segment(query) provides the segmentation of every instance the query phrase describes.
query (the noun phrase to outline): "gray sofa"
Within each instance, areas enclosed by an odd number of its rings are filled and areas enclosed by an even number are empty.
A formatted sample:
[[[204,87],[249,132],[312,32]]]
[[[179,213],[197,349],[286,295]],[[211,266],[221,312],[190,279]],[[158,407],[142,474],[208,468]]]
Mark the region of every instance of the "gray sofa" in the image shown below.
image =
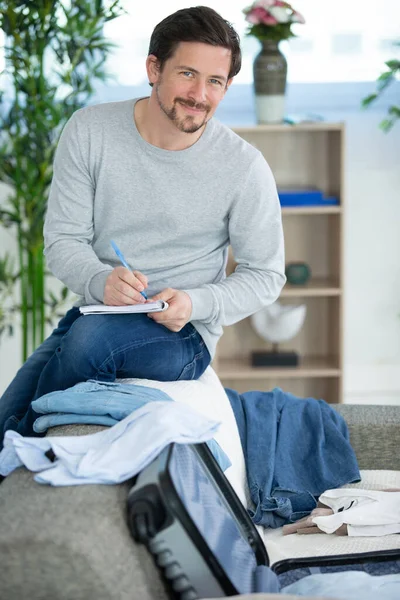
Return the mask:
[[[63,488],[53,488],[35,483],[32,474],[25,469],[18,469],[0,484],[0,600],[168,600],[163,584],[146,550],[133,542],[126,525],[125,510],[129,484],[96,486],[88,485]],[[360,469],[385,469],[400,470],[400,406],[334,405],[343,415],[349,426],[351,441],[358,457]],[[64,426],[51,431],[53,435],[68,435],[94,432],[102,428],[87,426]],[[257,600],[273,600],[274,595],[256,595]],[[279,595],[281,599],[290,597]]]

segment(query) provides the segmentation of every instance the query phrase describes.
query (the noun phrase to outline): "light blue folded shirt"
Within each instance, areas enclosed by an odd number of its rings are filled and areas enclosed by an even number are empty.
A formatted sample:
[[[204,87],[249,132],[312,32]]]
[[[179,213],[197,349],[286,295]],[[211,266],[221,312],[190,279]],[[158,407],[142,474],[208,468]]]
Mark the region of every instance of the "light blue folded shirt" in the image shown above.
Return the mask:
[[[93,424],[107,426],[113,426],[136,410],[149,402],[158,401],[173,401],[171,397],[161,390],[154,388],[137,385],[106,382],[99,382],[92,379],[78,384],[66,390],[51,392],[32,402],[33,411],[44,415],[36,419],[33,426],[35,432],[43,433],[52,427],[70,424]],[[224,472],[231,465],[231,461],[215,440],[209,440],[208,445],[215,458]]]
[[[137,385],[106,382],[100,382],[93,380],[88,380],[65,390],[51,392],[32,402],[32,407],[35,412],[46,415],[36,420],[34,426],[35,432],[43,432],[47,430],[45,424],[49,415],[60,413],[80,415],[93,415],[110,417],[116,421],[120,421],[133,411],[151,401],[173,401],[169,395],[158,389]]]

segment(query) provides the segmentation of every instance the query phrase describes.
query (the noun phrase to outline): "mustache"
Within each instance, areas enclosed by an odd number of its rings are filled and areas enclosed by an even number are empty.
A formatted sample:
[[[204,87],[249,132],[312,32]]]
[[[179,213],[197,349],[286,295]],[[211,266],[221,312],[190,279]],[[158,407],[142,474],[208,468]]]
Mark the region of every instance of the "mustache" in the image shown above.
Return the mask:
[[[174,103],[178,102],[185,105],[191,108],[194,108],[198,110],[202,110],[208,112],[209,112],[211,107],[207,104],[201,103],[197,103],[193,100],[176,97]]]

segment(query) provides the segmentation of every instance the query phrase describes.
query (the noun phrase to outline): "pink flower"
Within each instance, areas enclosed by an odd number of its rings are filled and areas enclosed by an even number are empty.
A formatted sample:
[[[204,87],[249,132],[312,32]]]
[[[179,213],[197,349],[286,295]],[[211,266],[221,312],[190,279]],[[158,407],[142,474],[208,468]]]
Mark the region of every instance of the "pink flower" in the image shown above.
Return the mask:
[[[268,13],[264,8],[258,6],[254,8],[247,14],[246,19],[249,23],[256,25],[258,24],[273,25],[277,25],[277,20]]]
[[[247,14],[245,20],[252,24],[259,24],[262,22],[260,13],[264,13],[263,9],[258,8],[254,8]]]
[[[278,24],[278,22],[271,14],[267,13],[265,13],[265,15],[262,21],[263,24],[268,25],[274,25]]]
[[[254,25],[259,25],[274,26],[280,24],[301,23],[305,23],[305,19],[299,12],[295,11],[289,3],[282,0],[257,0],[242,12],[246,15],[245,20]]]
[[[295,22],[303,24],[305,23],[305,19],[304,18],[299,12],[295,11],[294,12],[292,16],[292,22],[297,23]]]

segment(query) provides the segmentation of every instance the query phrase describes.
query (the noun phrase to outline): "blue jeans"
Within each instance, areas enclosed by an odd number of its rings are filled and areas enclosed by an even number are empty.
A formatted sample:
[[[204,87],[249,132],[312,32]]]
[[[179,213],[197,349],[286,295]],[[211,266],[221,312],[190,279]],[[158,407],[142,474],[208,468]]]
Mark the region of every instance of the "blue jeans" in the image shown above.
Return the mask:
[[[66,389],[89,379],[112,382],[117,378],[141,378],[165,381],[198,379],[210,363],[210,356],[202,338],[192,324],[188,323],[178,332],[173,332],[142,314],[100,315],[82,315],[75,306],[67,312],[53,332],[29,358],[19,371],[0,400],[0,449],[2,448],[4,432],[8,429],[14,429],[22,435],[34,435],[33,423],[39,415],[32,410],[31,402],[49,392]]]

